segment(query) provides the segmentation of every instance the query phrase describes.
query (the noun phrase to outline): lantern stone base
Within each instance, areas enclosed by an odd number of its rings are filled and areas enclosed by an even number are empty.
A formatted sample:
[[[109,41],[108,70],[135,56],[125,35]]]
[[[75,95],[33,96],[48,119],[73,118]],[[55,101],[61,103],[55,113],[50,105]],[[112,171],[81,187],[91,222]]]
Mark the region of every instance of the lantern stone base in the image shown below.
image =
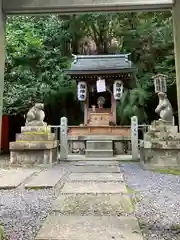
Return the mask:
[[[178,131],[177,126],[173,126],[169,123],[165,122],[161,120],[157,120],[159,121],[154,121],[147,132],[144,137],[144,141],[141,141],[140,146],[140,155],[141,161],[143,164],[145,168],[152,169],[157,168],[161,169],[174,168],[180,168],[180,133],[178,133]]]
[[[59,143],[56,139],[55,141],[55,135],[49,131],[51,130],[47,126],[43,127],[41,126],[37,127],[33,126],[26,126],[21,128],[21,134],[17,134],[16,137],[16,142],[11,142],[10,145],[10,162],[11,164],[20,165],[41,165],[52,164],[56,162],[57,162],[58,154],[58,147]]]

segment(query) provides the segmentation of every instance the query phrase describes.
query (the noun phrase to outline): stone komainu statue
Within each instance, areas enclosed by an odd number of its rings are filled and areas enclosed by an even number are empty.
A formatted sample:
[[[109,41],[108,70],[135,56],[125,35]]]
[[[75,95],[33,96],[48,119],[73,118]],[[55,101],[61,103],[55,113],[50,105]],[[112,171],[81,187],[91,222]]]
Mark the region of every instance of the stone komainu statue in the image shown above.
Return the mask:
[[[173,120],[173,111],[172,106],[170,102],[167,97],[167,94],[162,92],[159,92],[158,95],[159,99],[159,103],[155,110],[156,113],[159,114],[161,120],[167,121],[168,122],[172,122]]]
[[[44,104],[40,103],[36,103],[28,112],[26,116],[26,125],[34,125],[32,124],[36,125],[37,123],[41,123],[43,126],[45,116],[44,109]]]

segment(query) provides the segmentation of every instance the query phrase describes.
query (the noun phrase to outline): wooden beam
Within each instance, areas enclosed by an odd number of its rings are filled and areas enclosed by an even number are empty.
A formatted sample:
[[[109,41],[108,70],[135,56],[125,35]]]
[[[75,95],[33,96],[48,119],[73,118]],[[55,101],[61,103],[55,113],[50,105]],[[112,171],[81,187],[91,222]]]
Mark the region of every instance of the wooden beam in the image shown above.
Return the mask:
[[[175,57],[176,75],[176,81],[177,95],[178,115],[179,129],[180,127],[180,26],[179,22],[180,18],[179,19],[180,13],[180,2],[179,0],[175,0],[175,4],[174,4],[172,13],[173,15],[173,19],[174,37],[174,41],[175,53]]]
[[[47,14],[52,13],[67,14],[87,12],[102,12],[102,11],[106,12],[115,11],[115,12],[120,11],[149,11],[160,10],[160,11],[172,8],[173,4],[173,0],[83,0],[85,1],[79,0],[3,0],[3,11],[7,14]]]
[[[4,78],[5,60],[5,19],[4,15],[2,11],[2,0],[0,0],[0,152],[1,150],[1,139],[2,127],[2,123],[3,105],[3,100],[4,82]]]

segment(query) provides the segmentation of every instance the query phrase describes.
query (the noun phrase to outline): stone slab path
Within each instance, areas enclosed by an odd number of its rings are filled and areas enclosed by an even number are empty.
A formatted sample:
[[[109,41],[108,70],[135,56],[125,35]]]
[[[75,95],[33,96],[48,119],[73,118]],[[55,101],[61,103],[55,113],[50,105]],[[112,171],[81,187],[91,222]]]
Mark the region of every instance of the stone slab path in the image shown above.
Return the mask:
[[[111,215],[115,216],[124,214],[131,213],[134,211],[134,207],[131,200],[128,195],[116,194],[62,194],[55,200],[52,207],[53,211],[58,212],[65,215],[75,215],[73,214],[80,215],[100,215],[98,216],[105,215]]]
[[[99,166],[87,165],[84,165],[80,166],[76,166],[72,167],[72,172],[79,173],[119,173],[119,167],[117,166],[104,166],[106,165]]]
[[[36,240],[82,240],[109,240],[113,239],[122,240],[143,240],[138,223],[137,219],[130,215],[134,210],[134,205],[132,201],[122,173],[116,161],[111,162],[107,161],[99,163],[86,161],[78,162],[73,161],[65,164],[61,164],[48,169],[14,169],[0,170],[0,189],[23,188],[27,190],[36,189],[50,188],[58,190],[57,192],[56,199],[53,199],[52,210],[42,224],[42,227],[36,237]]]
[[[94,160],[90,161],[91,160],[87,161],[78,161],[73,163],[73,165],[78,166],[85,166],[83,165],[89,166],[87,165],[94,166],[119,166],[119,163],[116,161],[92,161]]]
[[[48,170],[39,172],[39,173],[28,180],[25,184],[25,188],[30,189],[48,188],[52,188],[56,186],[59,182],[60,183],[59,187],[62,186],[63,182],[63,180],[61,183],[61,179],[63,176],[63,172],[59,171],[60,170],[55,171],[54,169],[50,169]]]
[[[9,189],[16,188],[23,182],[28,178],[31,176],[35,173],[39,172],[40,170],[22,169],[0,169],[0,189]]]
[[[47,218],[37,238],[35,239],[40,240],[52,239],[55,240],[110,240],[114,239],[119,240],[142,240],[142,238],[138,224],[137,220],[132,217],[127,217],[95,216],[66,216],[52,215]]]
[[[80,166],[76,163],[72,163],[71,172],[69,179],[67,179],[57,198],[53,203],[52,212],[42,224],[42,227],[36,237],[36,240],[47,240],[51,239],[56,240],[96,240],[94,239],[103,240],[109,240],[113,239],[122,240],[143,240],[137,219],[129,215],[127,215],[133,211],[134,207],[129,195],[121,172],[116,161],[113,166],[105,165],[99,166],[96,164],[91,166],[85,162]],[[118,178],[116,174],[120,174]],[[98,181],[99,179],[103,181]]]
[[[63,193],[70,194],[102,194],[106,193],[111,194],[115,194],[128,193],[126,188],[125,183],[115,182],[108,182],[104,183],[100,182],[68,182],[67,184],[66,182],[61,192]]]
[[[97,173],[99,174],[95,173],[72,173],[71,175],[70,173],[69,179],[70,183],[72,181],[85,181],[83,182],[90,181],[105,182],[109,181],[118,182],[118,181],[123,182],[124,180],[123,175],[119,173]]]

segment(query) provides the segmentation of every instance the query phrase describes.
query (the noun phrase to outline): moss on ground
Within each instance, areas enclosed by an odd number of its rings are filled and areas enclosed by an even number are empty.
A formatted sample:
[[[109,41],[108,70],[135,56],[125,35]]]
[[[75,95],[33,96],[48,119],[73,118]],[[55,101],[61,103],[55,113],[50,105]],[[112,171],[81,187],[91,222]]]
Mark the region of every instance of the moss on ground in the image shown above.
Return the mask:
[[[180,225],[178,224],[175,224],[171,225],[171,230],[180,230]]]
[[[158,172],[164,174],[179,175],[180,175],[180,170],[178,169],[154,169],[151,171]]]
[[[127,185],[126,186],[128,193],[132,196],[130,197],[132,202],[132,203],[134,211],[135,211],[136,205],[139,201],[140,203],[140,199],[138,197],[138,193],[140,193],[136,190],[135,190]]]
[[[137,194],[139,192],[135,190],[127,185],[126,186],[128,193],[133,194]]]
[[[0,227],[0,240],[7,240],[6,236],[5,235],[4,228],[1,224]]]

